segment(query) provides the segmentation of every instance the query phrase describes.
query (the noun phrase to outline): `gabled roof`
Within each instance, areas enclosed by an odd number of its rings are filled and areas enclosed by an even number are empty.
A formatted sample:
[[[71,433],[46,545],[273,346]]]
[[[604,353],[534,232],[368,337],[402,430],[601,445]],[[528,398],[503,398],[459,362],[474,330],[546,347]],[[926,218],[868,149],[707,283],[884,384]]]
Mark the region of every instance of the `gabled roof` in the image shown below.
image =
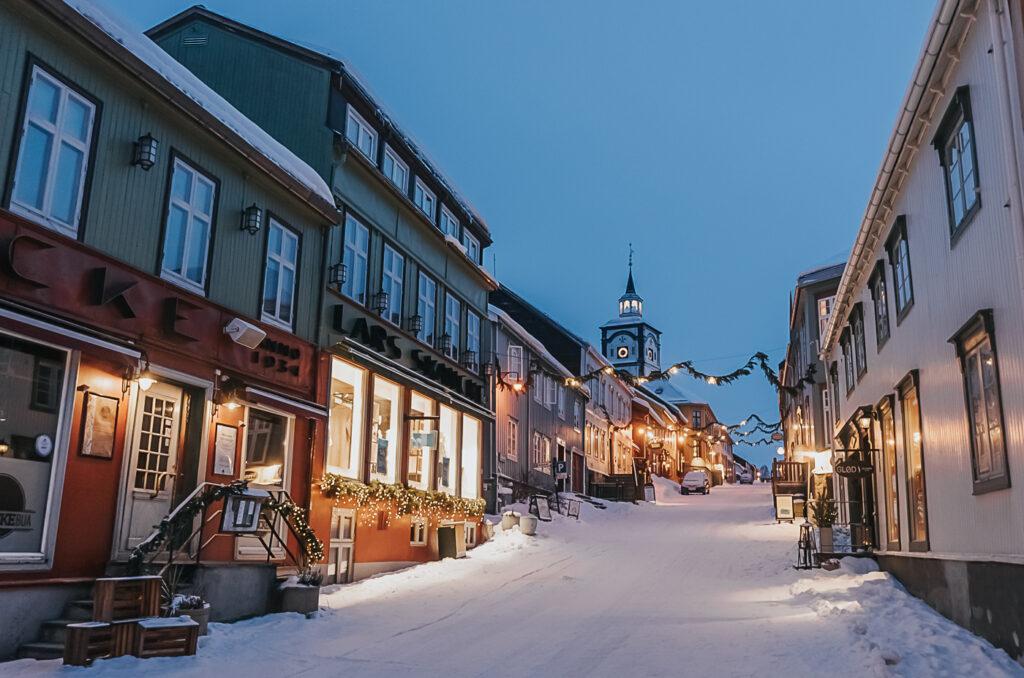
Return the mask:
[[[119,17],[98,6],[91,0],[37,0],[36,4],[48,11],[66,26],[118,63],[143,83],[154,89],[172,104],[244,156],[292,193],[312,206],[331,222],[338,218],[333,196],[326,183],[316,171],[249,119],[143,34]]]
[[[558,361],[547,349],[542,342],[531,334],[510,316],[501,309],[493,305],[488,305],[488,315],[490,320],[504,325],[506,329],[529,346],[532,352],[544,361],[548,363],[566,379],[575,376]],[[590,389],[582,384],[579,388],[589,397]]]
[[[366,101],[376,112],[383,125],[394,132],[403,141],[407,151],[413,155],[470,218],[490,245],[491,239],[490,230],[486,222],[476,209],[463,196],[422,149],[422,145],[417,142],[395,122],[395,118],[384,107],[358,74],[351,64],[328,49],[282,38],[212,11],[201,5],[194,5],[150,28],[146,33],[155,37],[175,28],[179,25],[196,18],[213,23],[340,74]]]
[[[797,287],[806,287],[818,283],[834,279],[838,280],[841,277],[846,265],[845,261],[837,264],[830,264],[806,271],[798,276]]]

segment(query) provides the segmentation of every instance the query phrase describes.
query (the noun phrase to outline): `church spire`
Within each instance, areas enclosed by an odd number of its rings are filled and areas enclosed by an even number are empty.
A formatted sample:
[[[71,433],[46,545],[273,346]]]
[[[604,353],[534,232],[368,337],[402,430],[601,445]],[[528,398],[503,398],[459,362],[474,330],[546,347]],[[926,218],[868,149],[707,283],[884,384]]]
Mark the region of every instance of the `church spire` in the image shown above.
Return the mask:
[[[626,288],[626,294],[636,294],[634,280],[632,271],[633,267],[633,255],[634,251],[631,243],[629,243],[628,278]]]
[[[625,293],[619,299],[619,316],[623,318],[626,317],[638,317],[642,316],[643,308],[643,299],[637,294],[633,274],[633,257],[634,251],[631,242],[629,246],[628,271],[628,275]]]

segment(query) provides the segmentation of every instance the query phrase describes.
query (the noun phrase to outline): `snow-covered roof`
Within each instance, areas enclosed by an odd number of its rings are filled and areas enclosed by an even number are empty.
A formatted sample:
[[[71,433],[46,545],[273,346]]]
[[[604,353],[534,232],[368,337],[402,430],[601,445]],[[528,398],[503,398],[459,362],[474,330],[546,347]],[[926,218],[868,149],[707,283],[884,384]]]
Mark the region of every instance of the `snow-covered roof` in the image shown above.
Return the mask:
[[[307,190],[312,195],[331,206],[335,204],[331,191],[324,180],[316,171],[240,112],[140,31],[115,14],[99,6],[92,0],[43,0],[58,10],[63,4],[101,32],[107,39],[108,53],[116,58],[133,57],[138,62],[131,64],[134,70],[145,69],[202,109],[238,137],[247,145]]]
[[[508,314],[500,308],[493,305],[488,305],[488,316],[492,321],[499,322],[527,344],[533,352],[556,369],[565,378],[576,377],[556,359],[545,347],[542,343],[518,323]],[[582,384],[579,389],[589,397],[590,393],[589,388]]]
[[[600,327],[609,327],[629,325],[635,325],[644,323],[644,321],[641,317],[637,316],[636,317],[622,318],[614,318],[603,323]]]
[[[698,397],[682,388],[677,386],[668,380],[657,380],[646,383],[645,387],[653,393],[670,403],[703,403],[704,399]]]
[[[845,262],[835,263],[822,266],[803,272],[798,276],[797,285],[801,287],[833,279],[840,278],[846,265]]]

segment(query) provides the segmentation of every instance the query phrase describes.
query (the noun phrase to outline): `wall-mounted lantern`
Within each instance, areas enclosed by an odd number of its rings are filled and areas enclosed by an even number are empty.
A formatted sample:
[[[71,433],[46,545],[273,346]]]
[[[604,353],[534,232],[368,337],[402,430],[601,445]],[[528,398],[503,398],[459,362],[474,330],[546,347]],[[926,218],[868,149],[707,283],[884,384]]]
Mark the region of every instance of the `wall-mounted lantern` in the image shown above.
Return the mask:
[[[475,371],[477,367],[477,356],[475,351],[467,350],[461,354],[461,363],[464,368],[470,371]]]
[[[440,349],[445,355],[450,354],[452,347],[452,338],[449,333],[445,332],[440,338]]]
[[[347,276],[347,266],[343,263],[339,262],[330,266],[328,270],[328,283],[339,288],[346,282]]]
[[[389,294],[386,290],[381,290],[373,297],[373,307],[379,315],[383,315],[388,308],[389,304]]]
[[[147,172],[155,165],[157,157],[158,142],[149,132],[139,138],[134,144],[132,164],[140,167]]]
[[[407,328],[410,333],[416,336],[420,334],[423,328],[423,317],[417,313],[408,318],[407,324]]]
[[[243,210],[242,217],[241,230],[248,232],[251,235],[258,233],[262,226],[263,211],[254,203]]]

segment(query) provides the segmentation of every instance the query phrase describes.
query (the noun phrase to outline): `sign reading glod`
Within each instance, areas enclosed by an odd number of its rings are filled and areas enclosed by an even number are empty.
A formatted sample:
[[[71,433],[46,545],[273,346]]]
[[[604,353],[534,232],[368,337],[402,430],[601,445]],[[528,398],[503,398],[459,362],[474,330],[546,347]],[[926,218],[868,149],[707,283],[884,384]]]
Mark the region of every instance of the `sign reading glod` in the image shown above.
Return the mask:
[[[835,463],[833,466],[835,473],[841,476],[851,478],[857,478],[868,477],[874,473],[874,466],[869,462],[864,461],[858,457],[853,457],[849,459]]]

